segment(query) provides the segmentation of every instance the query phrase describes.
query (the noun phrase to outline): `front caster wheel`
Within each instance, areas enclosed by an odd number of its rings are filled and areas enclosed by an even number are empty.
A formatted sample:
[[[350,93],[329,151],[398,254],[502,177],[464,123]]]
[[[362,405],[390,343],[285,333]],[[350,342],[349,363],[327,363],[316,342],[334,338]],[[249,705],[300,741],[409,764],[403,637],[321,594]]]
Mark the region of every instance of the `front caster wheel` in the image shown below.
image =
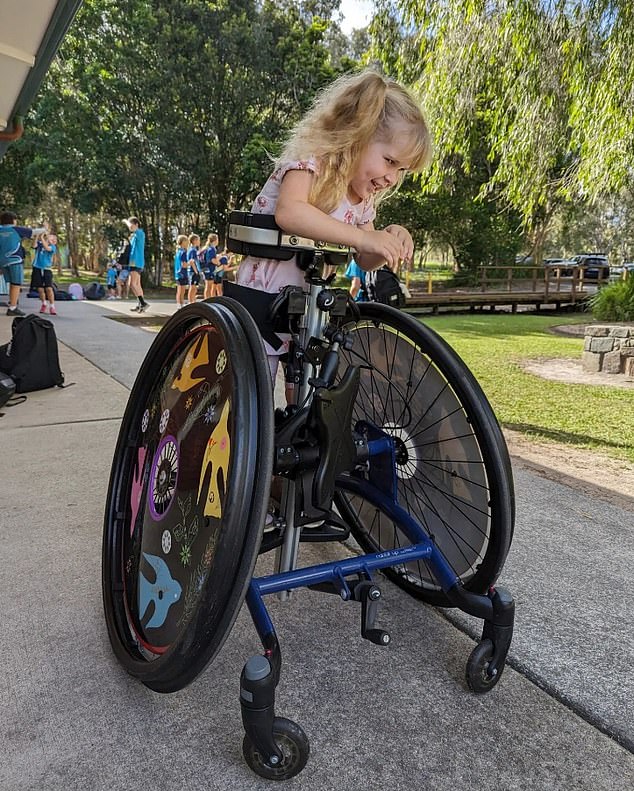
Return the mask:
[[[475,648],[472,652],[468,660],[466,668],[466,680],[469,688],[476,693],[485,693],[492,689],[499,681],[503,671],[504,663],[500,668],[494,669],[490,667],[493,656],[493,642],[489,639],[483,639]]]
[[[296,723],[286,718],[276,717],[273,724],[273,737],[283,757],[280,763],[275,766],[269,765],[246,734],[243,741],[243,755],[249,767],[258,775],[268,780],[286,780],[298,774],[306,765],[309,755],[309,741],[303,729]]]

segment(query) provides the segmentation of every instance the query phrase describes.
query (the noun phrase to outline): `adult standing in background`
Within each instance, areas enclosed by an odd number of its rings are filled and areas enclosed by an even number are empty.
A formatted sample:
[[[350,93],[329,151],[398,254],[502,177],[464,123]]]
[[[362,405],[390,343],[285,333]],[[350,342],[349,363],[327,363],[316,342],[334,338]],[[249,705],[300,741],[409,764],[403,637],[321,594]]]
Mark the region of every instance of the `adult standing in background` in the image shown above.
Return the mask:
[[[21,285],[23,281],[24,259],[24,251],[21,244],[22,239],[39,235],[48,231],[48,227],[35,228],[19,226],[16,225],[17,217],[13,212],[1,212],[0,217],[0,269],[6,281],[9,285],[9,296],[7,316],[21,316],[25,315],[18,306]]]
[[[130,251],[129,260],[130,288],[132,292],[137,298],[138,304],[130,310],[141,313],[145,311],[149,305],[144,298],[141,277],[145,263],[144,253],[145,243],[145,233],[140,227],[139,221],[137,217],[130,217],[125,222],[130,231]]]

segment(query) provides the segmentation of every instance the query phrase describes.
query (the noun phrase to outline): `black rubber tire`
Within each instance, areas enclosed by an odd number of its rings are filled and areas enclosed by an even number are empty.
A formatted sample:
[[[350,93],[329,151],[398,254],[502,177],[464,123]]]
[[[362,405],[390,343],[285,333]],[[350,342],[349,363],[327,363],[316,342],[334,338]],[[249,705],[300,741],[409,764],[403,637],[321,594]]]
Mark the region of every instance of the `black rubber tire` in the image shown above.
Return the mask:
[[[435,332],[403,312],[375,303],[360,304],[361,317],[347,326],[355,341],[353,349],[341,352],[340,376],[349,364],[364,364],[353,420],[369,422],[397,439],[398,501],[433,539],[463,584],[470,591],[484,594],[497,578],[511,545],[515,515],[512,470],[504,438],[491,408],[480,386],[457,354]],[[346,481],[360,473],[340,477],[335,502],[361,548],[369,552],[379,552],[412,544],[394,522],[373,503],[346,490]],[[452,606],[425,561],[417,561],[385,570],[385,574],[400,587],[416,597],[438,606]]]
[[[114,653],[127,671],[158,692],[173,692],[189,684],[218,653],[235,620],[250,581],[260,545],[268,501],[273,459],[273,400],[270,373],[260,336],[249,314],[233,300],[219,298],[207,303],[198,303],[177,311],[162,328],[143,362],[126,407],[115,452],[106,504],[102,557],[102,590],[107,627]]]
[[[489,639],[485,639],[476,645],[469,657],[466,668],[466,679],[469,689],[475,693],[481,694],[490,691],[499,681],[502,675],[504,664],[500,667],[495,675],[489,675],[488,671],[489,665],[493,655],[493,642]]]
[[[273,739],[284,756],[278,766],[269,766],[254,746],[246,734],[242,744],[243,755],[248,766],[258,775],[269,780],[286,780],[298,774],[305,766],[308,760],[310,751],[308,738],[302,728],[296,723],[286,718],[275,717],[273,727]]]

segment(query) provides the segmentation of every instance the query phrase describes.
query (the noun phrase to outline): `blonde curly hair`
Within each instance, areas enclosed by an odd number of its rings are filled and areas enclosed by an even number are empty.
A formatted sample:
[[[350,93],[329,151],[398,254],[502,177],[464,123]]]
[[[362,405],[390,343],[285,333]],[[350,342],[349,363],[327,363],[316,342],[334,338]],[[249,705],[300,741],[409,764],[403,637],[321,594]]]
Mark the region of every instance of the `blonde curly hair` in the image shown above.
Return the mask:
[[[277,165],[288,161],[314,157],[318,165],[318,172],[313,181],[309,198],[310,203],[327,213],[333,211],[346,193],[359,157],[372,141],[391,141],[397,126],[401,142],[404,128],[407,141],[406,155],[410,171],[419,172],[428,165],[431,157],[431,136],[423,113],[412,94],[396,81],[385,77],[372,68],[357,73],[340,77],[317,96],[312,107],[292,131],[277,161]],[[398,183],[390,190],[377,194],[375,203],[384,198],[401,184],[404,173]]]

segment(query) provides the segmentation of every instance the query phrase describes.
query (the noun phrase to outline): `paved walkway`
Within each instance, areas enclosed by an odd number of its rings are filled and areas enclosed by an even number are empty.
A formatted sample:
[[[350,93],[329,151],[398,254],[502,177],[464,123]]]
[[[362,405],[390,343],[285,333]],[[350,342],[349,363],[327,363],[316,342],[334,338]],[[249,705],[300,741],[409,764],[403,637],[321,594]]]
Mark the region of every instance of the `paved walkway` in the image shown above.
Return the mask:
[[[278,714],[298,720],[311,740],[311,757],[305,770],[284,788],[320,791],[331,789],[529,790],[634,788],[634,634],[632,629],[633,501],[610,502],[605,490],[580,489],[551,480],[515,461],[518,513],[515,538],[502,580],[517,597],[517,624],[509,665],[497,689],[485,696],[470,695],[463,682],[464,665],[479,625],[464,615],[426,607],[385,582],[381,621],[394,640],[384,649],[360,639],[358,605],[302,590],[289,602],[270,601],[270,611],[280,636],[284,662],[277,700]],[[0,688],[0,791],[196,789],[248,791],[275,787],[254,776],[242,761],[238,678],[245,659],[260,648],[247,612],[242,612],[218,659],[190,687],[174,695],[158,696],[124,673],[112,655],[103,620],[100,585],[101,529],[108,476],[119,423],[136,370],[154,336],[151,332],[111,320],[131,303],[60,303],[56,324],[63,370],[72,387],[30,393],[25,404],[1,411],[2,485],[0,492],[0,581],[3,673]],[[339,549],[320,545],[306,548],[306,562],[321,562]],[[0,343],[9,337],[11,320],[0,314]],[[173,312],[172,304],[152,305],[151,314]]]

